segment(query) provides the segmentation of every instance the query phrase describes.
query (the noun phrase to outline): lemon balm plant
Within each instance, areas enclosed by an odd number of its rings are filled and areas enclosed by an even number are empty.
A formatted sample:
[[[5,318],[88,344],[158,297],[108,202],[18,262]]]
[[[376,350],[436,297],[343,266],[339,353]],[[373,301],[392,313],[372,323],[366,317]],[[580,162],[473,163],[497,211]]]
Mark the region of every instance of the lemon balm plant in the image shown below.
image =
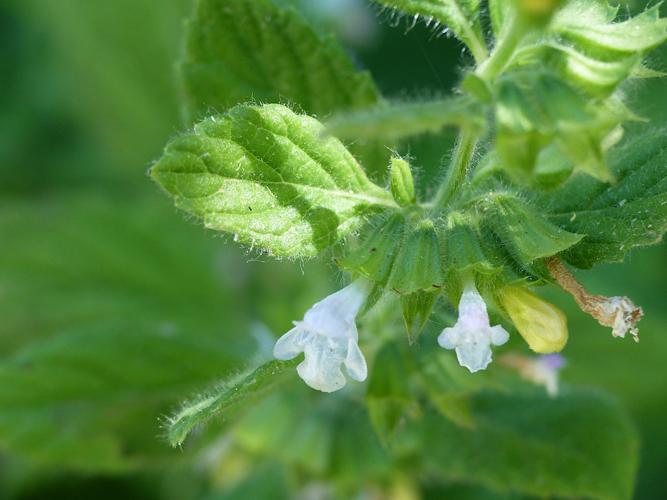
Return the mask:
[[[630,18],[601,0],[379,0],[381,8],[454,35],[466,48],[459,83],[451,94],[434,100],[392,102],[383,99],[369,74],[357,70],[334,39],[317,32],[293,10],[271,0],[199,0],[188,28],[185,56],[180,68],[186,111],[195,127],[171,140],[149,175],[174,198],[176,206],[255,252],[282,259],[325,259],[341,270],[351,284],[317,302],[276,341],[271,362],[253,366],[185,405],[167,423],[170,442],[180,444],[195,426],[211,416],[263,411],[290,414],[335,403],[336,440],[357,439],[360,433],[376,433],[386,470],[418,470],[443,478],[476,481],[494,489],[512,489],[529,494],[623,499],[631,495],[636,448],[632,430],[613,404],[595,393],[558,393],[557,374],[568,338],[567,317],[539,294],[544,287],[560,288],[616,337],[637,337],[642,311],[629,297],[593,295],[576,280],[571,269],[621,261],[632,248],[658,243],[667,228],[667,160],[663,129],[658,124],[640,134],[625,133],[629,125],[642,120],[625,101],[632,80],[662,76],[646,63],[646,54],[667,39],[667,25],[656,6]],[[440,132],[445,126],[458,128],[458,140],[442,166],[439,185],[430,189],[417,185],[409,159],[396,153],[411,136]],[[284,385],[296,373],[311,388],[325,393],[342,392],[317,398]],[[546,387],[549,397],[517,379],[515,373]],[[323,437],[317,432],[298,445],[309,451]],[[322,467],[322,474],[338,478],[334,465]],[[371,425],[354,423],[360,411]],[[361,467],[361,477],[378,473]],[[320,432],[335,432],[326,424]]]

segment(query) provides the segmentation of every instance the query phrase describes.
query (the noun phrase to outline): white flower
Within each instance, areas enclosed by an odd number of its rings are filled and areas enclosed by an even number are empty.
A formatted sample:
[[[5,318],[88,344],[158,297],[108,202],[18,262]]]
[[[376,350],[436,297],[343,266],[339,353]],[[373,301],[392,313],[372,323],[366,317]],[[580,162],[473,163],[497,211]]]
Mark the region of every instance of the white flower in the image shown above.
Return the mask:
[[[278,339],[273,350],[275,358],[282,360],[293,359],[303,351],[305,360],[297,366],[298,375],[311,387],[324,392],[333,392],[343,387],[347,381],[340,368],[344,365],[349,376],[356,381],[364,381],[367,376],[367,367],[365,359],[358,346],[358,334],[355,322],[355,318],[370,291],[370,284],[364,281],[358,280],[313,305],[306,313],[302,321],[294,323],[295,327]]]
[[[465,286],[459,304],[459,317],[454,327],[444,329],[438,338],[438,342],[441,347],[448,349],[455,349],[460,366],[468,368],[472,373],[486,368],[492,359],[491,345],[503,345],[509,338],[509,334],[499,325],[491,327],[485,303],[475,287],[474,282],[470,281]]]

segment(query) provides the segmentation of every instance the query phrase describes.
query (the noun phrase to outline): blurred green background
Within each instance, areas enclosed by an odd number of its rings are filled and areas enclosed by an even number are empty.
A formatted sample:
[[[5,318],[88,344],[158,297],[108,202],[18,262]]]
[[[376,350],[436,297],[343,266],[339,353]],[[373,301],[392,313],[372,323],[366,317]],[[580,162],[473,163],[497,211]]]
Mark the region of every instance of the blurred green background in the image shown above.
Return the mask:
[[[240,437],[244,450],[216,435],[216,425],[203,432],[213,435],[204,449],[171,450],[161,436],[160,417],[175,409],[182,399],[248,364],[249,356],[265,357],[272,340],[317,299],[334,289],[342,279],[329,263],[271,262],[251,254],[186,219],[145,175],[148,167],[159,155],[166,140],[183,128],[174,67],[180,53],[183,21],[191,11],[191,0],[6,0],[0,4],[0,499],[86,498],[164,499],[279,498],[284,477],[280,464],[299,462],[294,456],[255,458],[257,436]],[[632,254],[624,265],[606,266],[580,276],[590,290],[608,295],[627,294],[644,307],[640,344],[610,338],[609,332],[578,311],[569,297],[551,290],[550,297],[569,314],[571,335],[563,379],[565,383],[602,388],[619,399],[638,426],[642,443],[636,498],[667,498],[667,395],[667,307],[667,246],[662,245]],[[296,3],[313,22],[336,31],[360,66],[369,69],[386,97],[430,96],[456,84],[462,53],[458,44],[408,20],[396,20],[359,0],[302,1]],[[414,159],[422,189],[427,191],[453,138],[450,132],[413,141],[406,147]],[[629,89],[630,100],[641,114],[663,122],[667,116],[667,86],[658,79]],[[462,485],[441,485],[430,494],[432,498],[497,498],[494,494]],[[325,498],[326,484],[314,483],[302,498]],[[667,50],[651,55],[653,67],[667,69]],[[411,498],[396,479],[395,498]]]

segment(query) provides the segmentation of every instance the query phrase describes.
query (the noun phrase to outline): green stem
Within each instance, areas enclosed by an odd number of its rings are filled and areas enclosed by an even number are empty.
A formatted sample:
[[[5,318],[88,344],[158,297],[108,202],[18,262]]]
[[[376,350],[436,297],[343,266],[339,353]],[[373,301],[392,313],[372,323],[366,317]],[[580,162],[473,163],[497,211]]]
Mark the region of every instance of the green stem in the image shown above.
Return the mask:
[[[466,178],[471,161],[478,139],[478,134],[464,129],[460,133],[453,158],[446,176],[437,193],[433,201],[433,213],[441,212],[451,200],[451,198]]]
[[[518,13],[514,12],[511,19],[506,25],[498,39],[490,57],[481,64],[476,71],[477,75],[488,82],[493,81],[503,70],[514,54],[516,48],[527,32],[529,28],[528,23]]]

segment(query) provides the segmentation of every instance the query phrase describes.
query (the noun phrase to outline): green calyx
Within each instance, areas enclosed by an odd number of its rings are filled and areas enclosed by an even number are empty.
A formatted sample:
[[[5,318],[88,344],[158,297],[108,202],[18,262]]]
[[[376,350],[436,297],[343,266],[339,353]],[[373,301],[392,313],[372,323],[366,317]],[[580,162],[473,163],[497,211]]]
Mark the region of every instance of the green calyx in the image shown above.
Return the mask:
[[[332,252],[340,268],[375,284],[374,299],[390,293],[399,297],[410,340],[417,339],[443,291],[450,299],[458,297],[463,277],[472,275],[491,289],[526,281],[550,280],[542,261],[556,254],[581,267],[625,255],[624,245],[603,232],[582,206],[562,204],[567,192],[595,196],[614,228],[622,227],[629,247],[660,239],[664,223],[646,219],[638,198],[625,208],[611,206],[599,192],[618,193],[618,203],[624,203],[639,182],[607,153],[623,138],[627,122],[639,121],[622,101],[620,89],[628,79],[660,76],[642,64],[644,55],[667,38],[667,25],[654,7],[635,17],[618,21],[617,10],[598,0],[489,0],[487,13],[495,40],[488,44],[483,35],[484,17],[478,1],[384,0],[377,2],[414,16],[415,22],[437,20],[467,46],[474,60],[454,95],[393,102],[382,98],[368,74],[357,72],[340,48],[312,30],[299,15],[269,0],[231,2],[229,9],[218,9],[216,0],[201,0],[191,26],[181,73],[191,116],[211,108],[223,110],[170,142],[150,174],[174,200],[175,204],[211,229],[228,233],[239,243],[273,256],[304,259]],[[460,129],[457,142],[440,176],[441,183],[429,189],[416,187],[411,164],[394,151],[405,153],[404,145],[412,136],[441,134],[448,126]],[[238,16],[257,28],[243,44],[254,49],[254,67],[236,57],[241,44],[234,21]],[[619,219],[627,213],[655,229],[648,238]],[[296,106],[237,104],[255,98],[267,101],[285,99]],[[647,206],[663,210],[661,190]],[[329,60],[326,71],[318,66],[317,60]],[[637,164],[652,172],[649,160]],[[419,200],[417,194],[431,194],[431,199]],[[324,124],[307,114],[326,117]]]

